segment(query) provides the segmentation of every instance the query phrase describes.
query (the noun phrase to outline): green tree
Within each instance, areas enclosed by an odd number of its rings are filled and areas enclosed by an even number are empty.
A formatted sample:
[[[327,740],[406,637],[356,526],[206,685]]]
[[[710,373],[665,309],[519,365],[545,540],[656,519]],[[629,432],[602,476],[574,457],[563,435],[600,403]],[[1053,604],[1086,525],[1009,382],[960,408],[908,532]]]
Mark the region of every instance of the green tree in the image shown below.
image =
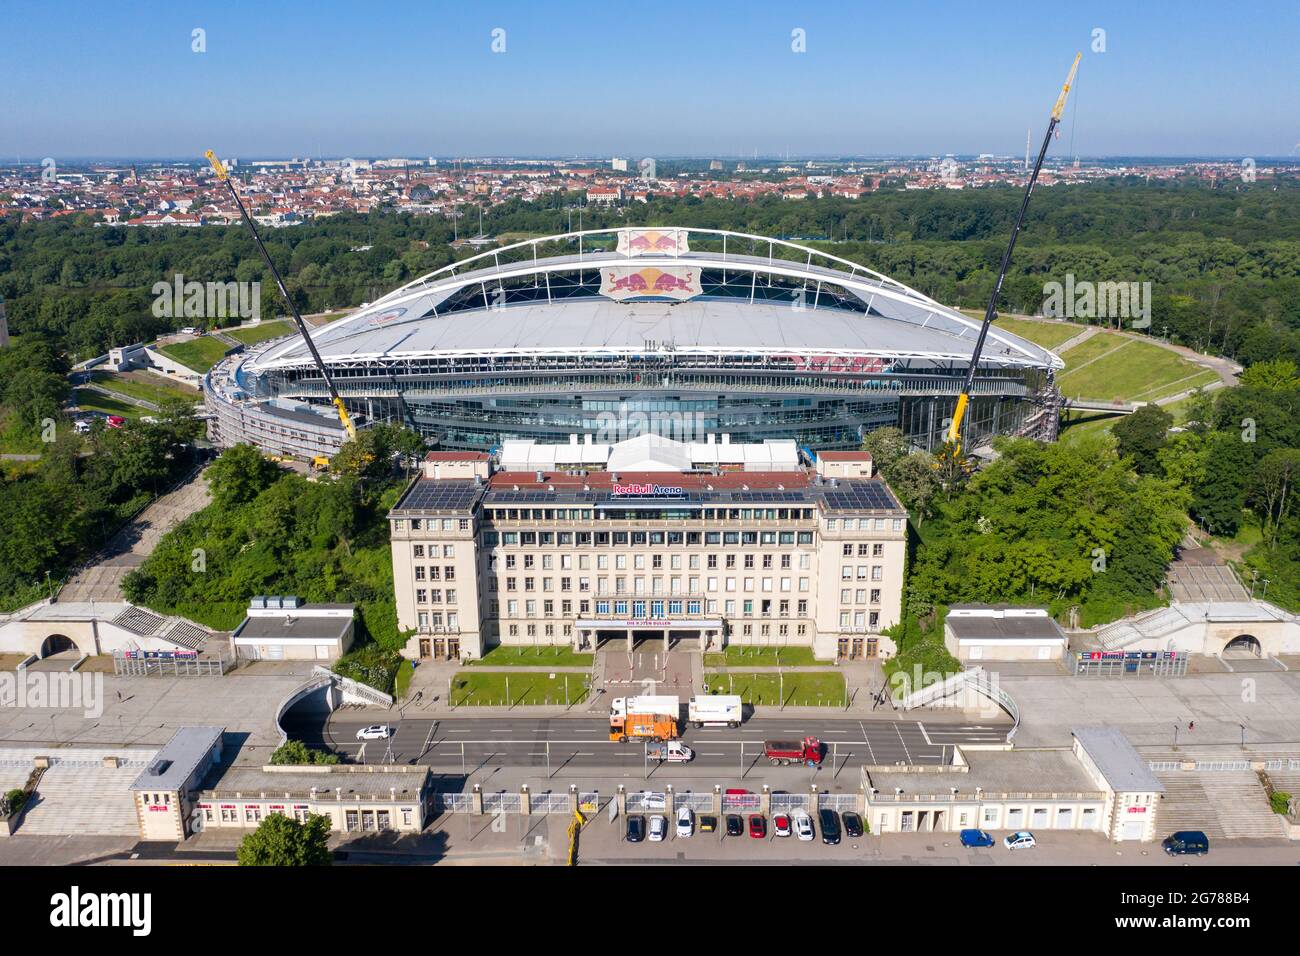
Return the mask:
[[[1117,441],[1120,454],[1133,459],[1136,468],[1140,474],[1160,474],[1158,452],[1166,444],[1168,431],[1173,422],[1173,416],[1154,404],[1147,404],[1118,422],[1110,429]]]
[[[245,836],[237,849],[238,866],[327,866],[332,864],[332,855],[327,844],[331,826],[330,819],[324,815],[310,814],[304,824],[279,813],[272,813],[264,819],[254,831]]]
[[[221,455],[208,469],[207,476],[214,502],[223,508],[252,501],[264,490],[272,485],[284,472],[251,445],[240,444],[227,449]]]
[[[307,747],[303,742],[296,740],[288,740],[273,751],[269,761],[271,765],[332,765],[339,763],[339,758],[333,754]]]
[[[862,449],[870,453],[876,470],[887,476],[891,466],[907,454],[909,447],[903,432],[898,428],[890,426],[876,429],[868,433],[863,440]]]
[[[933,456],[924,452],[916,452],[897,460],[889,470],[888,483],[908,509],[915,524],[919,527],[931,513],[932,505],[941,488],[937,464]]]
[[[1276,392],[1294,392],[1300,389],[1300,376],[1295,362],[1288,359],[1277,359],[1253,364],[1243,372],[1240,378],[1242,386]]]

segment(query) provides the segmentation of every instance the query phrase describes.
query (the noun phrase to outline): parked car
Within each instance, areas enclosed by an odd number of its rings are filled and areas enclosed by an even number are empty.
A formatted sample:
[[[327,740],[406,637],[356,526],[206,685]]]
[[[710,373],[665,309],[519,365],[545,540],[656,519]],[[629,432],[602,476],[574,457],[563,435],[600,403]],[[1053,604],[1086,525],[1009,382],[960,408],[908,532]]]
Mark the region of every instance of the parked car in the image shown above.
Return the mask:
[[[641,842],[645,837],[645,818],[640,815],[630,815],[627,817],[626,830],[626,838],[628,842],[635,843]]]
[[[393,734],[393,729],[386,725],[373,725],[362,728],[356,732],[356,740],[379,740],[388,739]]]
[[[107,427],[114,428],[122,428],[126,421],[125,417],[113,415],[109,415],[106,420]]]
[[[851,811],[847,811],[842,814],[842,820],[844,827],[845,834],[850,838],[858,838],[863,836],[865,831],[862,819],[856,812]]]
[[[1007,848],[1012,850],[1023,849],[1030,849],[1036,847],[1036,841],[1032,833],[1028,831],[1017,831],[1004,838],[1004,844]]]
[[[772,820],[772,824],[774,836],[784,838],[791,836],[792,832],[791,820],[788,814],[784,813],[778,813],[773,815]]]
[[[979,829],[963,829],[960,833],[960,841],[963,846],[973,848],[993,847],[995,841],[987,832]]]
[[[815,839],[815,832],[811,818],[806,812],[798,811],[793,816],[793,824],[794,832],[798,839],[803,842],[809,842]]]
[[[1205,833],[1201,831],[1178,831],[1165,838],[1161,844],[1166,853],[1170,855],[1206,855],[1209,851],[1209,841]]]
[[[822,842],[827,845],[837,845],[841,838],[841,829],[838,813],[832,809],[825,808],[818,810],[822,833]]]
[[[698,823],[700,832],[715,832],[717,828],[718,822],[716,817],[711,815],[700,815]]]
[[[744,824],[741,816],[737,814],[728,814],[726,817],[726,832],[728,836],[741,836],[744,832]]]
[[[695,819],[693,811],[687,807],[681,807],[677,812],[676,835],[680,838],[693,836],[695,825]]]
[[[766,837],[767,828],[765,817],[761,814],[752,814],[749,818],[749,837],[756,839],[762,839]]]
[[[650,842],[661,842],[665,839],[667,828],[667,822],[665,817],[661,814],[656,814],[650,817],[648,838]]]
[[[77,433],[82,434],[89,433],[91,429],[91,422],[87,419],[77,419],[74,423],[74,428]]]

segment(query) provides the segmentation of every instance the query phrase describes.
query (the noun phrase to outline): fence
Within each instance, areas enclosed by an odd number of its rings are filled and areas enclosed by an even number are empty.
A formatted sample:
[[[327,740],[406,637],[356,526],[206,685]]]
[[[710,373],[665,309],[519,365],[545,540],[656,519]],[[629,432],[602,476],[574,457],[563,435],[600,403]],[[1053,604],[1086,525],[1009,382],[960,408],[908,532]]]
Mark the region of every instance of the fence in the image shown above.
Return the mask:
[[[811,799],[809,794],[773,793],[770,797],[770,805],[772,813],[787,812],[792,812],[796,810],[809,810],[811,805]]]
[[[711,813],[713,809],[713,795],[709,793],[695,793],[688,791],[675,795],[674,806],[679,809],[685,807],[697,813]]]
[[[452,814],[463,813],[467,814],[473,811],[473,799],[471,794],[459,793],[439,793],[435,795],[434,806],[436,810]]]
[[[666,809],[666,794],[662,792],[653,792],[641,791],[627,794],[626,803],[628,812],[662,811]]]
[[[822,809],[830,809],[838,812],[853,811],[860,811],[861,795],[849,793],[838,794],[822,793],[819,798],[819,804]]]
[[[721,800],[723,812],[756,812],[760,810],[761,804],[761,797],[755,793],[733,794],[724,793]]]
[[[224,658],[160,658],[126,657],[120,652],[113,652],[114,673],[119,676],[152,676],[156,675],[218,677],[225,673],[228,663]]]
[[[570,799],[568,793],[540,793],[530,795],[530,812],[537,814],[570,813]]]
[[[513,813],[522,813],[522,794],[510,792],[483,793],[483,812],[487,815]]]

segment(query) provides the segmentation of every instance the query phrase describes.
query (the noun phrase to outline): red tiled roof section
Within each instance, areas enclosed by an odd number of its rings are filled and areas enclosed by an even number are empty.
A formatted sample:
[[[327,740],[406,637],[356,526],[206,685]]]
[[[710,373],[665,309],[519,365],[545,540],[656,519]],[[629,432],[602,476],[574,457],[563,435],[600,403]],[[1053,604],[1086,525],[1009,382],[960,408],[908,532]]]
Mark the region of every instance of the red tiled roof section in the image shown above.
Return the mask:
[[[704,490],[711,485],[714,490],[738,490],[745,486],[752,490],[775,490],[780,486],[787,490],[801,489],[809,486],[809,478],[805,472],[731,472],[718,475],[653,472],[618,472],[618,484],[644,483],[658,484],[692,490]],[[594,490],[604,490],[614,483],[612,472],[592,472],[585,477],[559,472],[543,472],[544,484],[558,488],[581,490],[584,483]],[[515,485],[537,487],[536,473],[532,471],[498,472],[491,477],[489,484],[494,490]]]
[[[467,451],[429,451],[423,460],[430,462],[475,461],[489,461],[489,455],[483,452]]]
[[[817,453],[817,457],[822,460],[829,461],[873,461],[871,453],[864,451],[822,451]]]

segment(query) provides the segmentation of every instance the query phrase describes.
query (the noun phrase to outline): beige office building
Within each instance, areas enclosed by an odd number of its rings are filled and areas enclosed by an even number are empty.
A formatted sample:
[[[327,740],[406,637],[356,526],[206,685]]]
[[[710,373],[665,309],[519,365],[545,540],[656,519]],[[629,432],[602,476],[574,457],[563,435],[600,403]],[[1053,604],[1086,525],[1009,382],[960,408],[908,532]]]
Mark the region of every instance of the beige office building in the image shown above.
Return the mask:
[[[610,640],[628,645],[646,639],[715,650],[729,644],[812,647],[818,659],[889,656],[895,645],[881,633],[900,618],[908,514],[882,480],[872,476],[866,453],[841,453],[813,468],[770,470],[780,451],[750,456],[754,463],[697,469],[694,456],[708,453],[711,446],[632,438],[639,471],[616,470],[628,449],[613,445],[606,469],[494,471],[490,460],[477,452],[434,453],[389,516],[399,626],[415,631],[404,652],[409,657],[477,658],[494,645],[564,645],[586,650]]]

